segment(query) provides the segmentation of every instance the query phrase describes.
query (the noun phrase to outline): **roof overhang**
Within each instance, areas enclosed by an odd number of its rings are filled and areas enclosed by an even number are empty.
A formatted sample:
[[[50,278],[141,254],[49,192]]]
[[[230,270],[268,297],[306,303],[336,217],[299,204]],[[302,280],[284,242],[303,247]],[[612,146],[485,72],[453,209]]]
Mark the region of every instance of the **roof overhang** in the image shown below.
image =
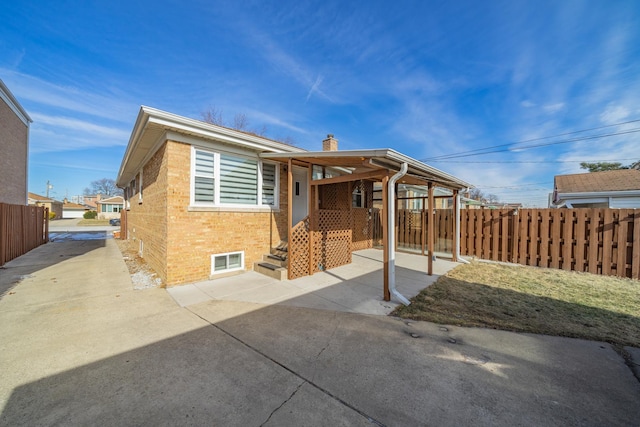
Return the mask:
[[[0,97],[12,110],[24,124],[28,127],[33,121],[15,97],[0,78]]]
[[[182,142],[192,143],[196,141],[209,141],[245,147],[259,152],[264,151],[302,151],[299,148],[258,136],[192,119],[142,105],[139,112],[120,167],[116,184],[123,189],[131,181],[146,162],[167,139],[178,140]]]
[[[378,170],[390,173],[399,171],[403,163],[408,163],[408,172],[399,182],[408,184],[423,185],[430,182],[445,188],[461,190],[459,189],[474,188],[471,184],[392,149],[384,149],[352,150],[324,151],[313,152],[309,151],[290,153],[261,153],[260,158],[284,162],[290,159],[309,164],[331,167],[339,167],[352,168],[355,172],[364,172],[368,170]]]
[[[212,142],[232,145],[257,152],[262,158],[286,163],[290,159],[304,163],[336,168],[345,168],[340,172],[358,174],[377,170],[387,174],[399,171],[403,163],[407,163],[408,171],[400,182],[408,184],[423,185],[430,182],[445,188],[461,190],[474,186],[453,176],[391,149],[345,150],[312,152],[255,135],[215,125],[148,107],[142,105],[137,118],[120,167],[116,184],[122,188],[126,187],[140,169],[162,145],[165,141],[170,140],[192,144],[204,144]]]

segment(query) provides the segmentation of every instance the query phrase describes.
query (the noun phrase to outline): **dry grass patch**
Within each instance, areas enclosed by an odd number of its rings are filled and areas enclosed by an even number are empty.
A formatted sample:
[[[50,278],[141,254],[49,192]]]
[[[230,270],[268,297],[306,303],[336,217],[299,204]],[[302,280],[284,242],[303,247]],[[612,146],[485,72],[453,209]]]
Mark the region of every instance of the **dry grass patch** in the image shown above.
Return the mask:
[[[525,332],[581,338],[609,342],[619,347],[625,345],[640,347],[640,281],[561,270],[478,262],[456,267],[416,296],[409,307],[400,306],[393,314],[401,317],[462,326],[475,326]]]

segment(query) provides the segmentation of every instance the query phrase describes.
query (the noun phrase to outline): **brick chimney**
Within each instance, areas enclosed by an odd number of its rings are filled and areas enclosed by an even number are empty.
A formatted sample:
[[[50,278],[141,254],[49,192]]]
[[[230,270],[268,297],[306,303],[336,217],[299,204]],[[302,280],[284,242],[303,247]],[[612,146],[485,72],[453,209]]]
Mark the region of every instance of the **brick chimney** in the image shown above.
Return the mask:
[[[323,151],[337,151],[338,149],[338,140],[334,138],[334,134],[328,134],[326,139],[324,140],[323,141]]]

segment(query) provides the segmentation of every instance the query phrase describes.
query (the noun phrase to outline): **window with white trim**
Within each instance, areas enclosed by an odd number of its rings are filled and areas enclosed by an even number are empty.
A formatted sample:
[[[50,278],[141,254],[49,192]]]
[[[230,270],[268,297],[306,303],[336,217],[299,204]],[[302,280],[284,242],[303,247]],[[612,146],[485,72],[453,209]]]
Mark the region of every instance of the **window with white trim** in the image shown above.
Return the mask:
[[[194,178],[193,191],[193,199],[195,203],[200,203],[202,202],[215,203],[215,158],[214,153],[201,150],[195,150],[193,174]]]
[[[211,275],[219,274],[229,272],[236,271],[244,269],[244,251],[240,251],[236,252],[217,254],[211,255]]]
[[[276,164],[264,162],[252,157],[224,153],[220,153],[194,148],[192,154],[191,200],[194,205],[212,206],[267,207],[278,207],[278,191],[279,169]]]
[[[264,205],[275,206],[276,204],[277,169],[275,164],[263,163],[262,166],[262,204]]]

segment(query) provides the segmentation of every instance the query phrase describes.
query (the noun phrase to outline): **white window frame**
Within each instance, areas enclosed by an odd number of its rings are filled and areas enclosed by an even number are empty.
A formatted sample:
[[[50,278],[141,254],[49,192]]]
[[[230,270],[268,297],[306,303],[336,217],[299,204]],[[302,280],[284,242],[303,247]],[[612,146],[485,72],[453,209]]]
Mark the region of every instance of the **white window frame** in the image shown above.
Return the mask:
[[[139,198],[138,203],[141,204],[142,204],[143,200],[143,169],[140,169],[139,176]]]
[[[245,262],[245,256],[244,251],[236,251],[234,252],[220,253],[211,255],[211,276],[232,272],[244,270]],[[229,255],[240,255],[240,267],[229,268]],[[215,271],[215,260],[220,257],[226,257],[226,264],[227,268],[221,270]]]
[[[221,152],[218,151],[192,146],[191,154],[190,177],[190,206],[197,207],[211,207],[230,208],[247,209],[251,210],[256,209],[279,209],[280,177],[280,168],[278,163],[274,162],[264,161],[256,157],[232,152],[222,152],[223,154],[240,158],[244,158],[256,161],[258,166],[257,181],[257,197],[256,204],[233,204],[220,202],[220,158]],[[214,171],[213,175],[214,185],[214,200],[210,202],[195,201],[195,194],[196,162],[196,151],[201,151],[213,154],[214,158]],[[263,204],[263,164],[273,164],[275,167],[274,205]]]

